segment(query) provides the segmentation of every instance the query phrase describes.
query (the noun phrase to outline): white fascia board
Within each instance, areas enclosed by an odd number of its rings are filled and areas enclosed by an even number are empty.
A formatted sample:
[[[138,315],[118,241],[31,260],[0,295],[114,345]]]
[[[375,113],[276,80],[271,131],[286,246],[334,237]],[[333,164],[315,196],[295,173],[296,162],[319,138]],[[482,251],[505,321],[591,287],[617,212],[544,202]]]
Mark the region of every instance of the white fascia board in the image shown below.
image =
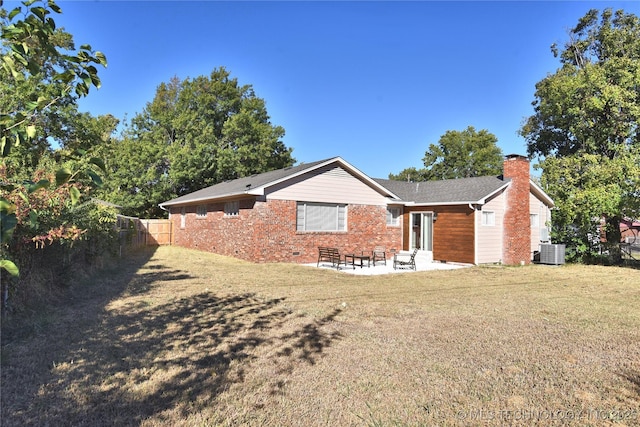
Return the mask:
[[[530,187],[533,193],[543,199],[543,203],[544,202],[551,208],[555,207],[555,204],[553,200],[532,180],[530,180]]]
[[[476,201],[467,201],[445,202],[419,203],[413,202],[405,202],[404,204],[405,206],[416,207],[423,206],[428,207],[439,206],[462,205],[469,205],[484,204],[484,199]]]
[[[252,188],[252,189],[238,194],[245,194],[259,196],[263,196],[265,193],[265,186],[261,186],[261,187]]]
[[[482,200],[476,203],[480,204],[485,204],[487,199],[491,198],[492,197],[498,193],[503,190],[510,185],[510,181],[508,182],[507,182],[503,185],[491,193],[484,197]]]
[[[183,201],[165,202],[158,205],[162,208],[166,206],[183,205],[191,205],[196,204],[200,202],[216,200],[216,201],[220,199],[230,198],[241,195],[248,194],[246,191],[241,193],[230,193],[217,196],[213,198],[211,197],[203,197]]]

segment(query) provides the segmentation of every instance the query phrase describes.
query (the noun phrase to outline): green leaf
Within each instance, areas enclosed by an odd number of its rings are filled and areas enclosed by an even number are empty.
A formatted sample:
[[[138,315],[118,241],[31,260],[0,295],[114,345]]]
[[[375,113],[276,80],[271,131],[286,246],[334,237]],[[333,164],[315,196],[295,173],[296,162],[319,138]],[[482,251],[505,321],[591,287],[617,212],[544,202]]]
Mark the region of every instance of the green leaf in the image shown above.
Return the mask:
[[[69,189],[69,193],[71,197],[72,205],[73,205],[77,204],[78,200],[79,200],[81,195],[80,192],[77,187],[72,187]]]
[[[91,157],[89,161],[90,163],[95,165],[99,168],[104,172],[106,173],[106,168],[103,159],[95,157]]]
[[[19,270],[17,266],[11,261],[5,259],[1,259],[3,260],[0,260],[0,268],[4,269],[11,275],[15,277],[19,276]]]
[[[2,243],[6,243],[10,239],[17,224],[17,216],[13,213],[5,213],[5,211],[0,211],[0,235]]]
[[[14,213],[15,209],[15,205],[3,198],[0,198],[0,212]]]
[[[99,187],[102,187],[103,183],[103,182],[100,176],[93,171],[92,170],[88,170],[87,173],[91,179],[94,184]]]
[[[28,197],[22,192],[20,191],[16,194],[27,204],[29,204],[29,200]]]
[[[88,94],[88,90],[86,85],[84,83],[80,83],[82,84],[78,84],[75,88],[75,91],[76,95],[80,97],[84,97]]]
[[[35,192],[43,188],[48,188],[50,184],[49,180],[44,179],[42,180],[41,180],[36,183],[27,186],[28,193],[30,194]]]
[[[33,14],[37,16],[40,20],[44,21],[45,19],[45,17],[48,12],[42,7],[34,7],[29,10],[33,13]]]
[[[31,210],[29,214],[29,217],[30,227],[35,230],[37,228],[38,224],[38,218],[39,218],[38,214],[35,210]]]
[[[19,129],[15,132],[16,140],[16,145],[19,145],[24,143],[28,140],[24,129]]]
[[[101,81],[97,74],[92,74],[90,75],[92,84],[98,89],[102,88],[101,87]]]
[[[37,74],[40,70],[40,66],[35,60],[31,60],[26,64],[27,68],[32,75],[33,75]]]
[[[20,7],[15,7],[8,15],[8,18],[10,22],[16,15],[18,15],[22,11]]]
[[[36,135],[36,126],[34,125],[29,125],[28,127],[27,125],[26,131],[27,137],[30,139],[34,138]]]
[[[1,151],[3,157],[5,157],[9,155],[11,148],[12,144],[12,140],[6,136],[2,136],[0,139],[0,153]]]
[[[61,185],[67,182],[68,182],[72,175],[71,171],[67,168],[63,168],[56,171],[56,185]]]
[[[38,108],[42,108],[46,106],[49,102],[49,99],[45,97],[41,96],[37,98],[37,106]]]
[[[90,87],[92,83],[90,74],[84,73],[83,73],[78,76],[81,78],[83,82],[85,87],[88,88]],[[87,90],[88,92],[88,89]]]
[[[105,55],[101,52],[97,52],[95,53],[95,57],[98,61],[98,63],[99,63],[105,67],[107,67],[107,60]]]
[[[60,7],[52,0],[48,0],[48,6],[56,13],[62,13],[62,11]]]
[[[64,72],[59,74],[56,76],[56,80],[58,80],[64,83],[69,83],[75,78],[76,74],[74,70],[69,69]]]
[[[5,55],[3,59],[3,64],[4,68],[8,70],[12,75],[13,79],[19,80],[22,76],[22,74],[17,71],[15,62],[12,56],[10,55]]]

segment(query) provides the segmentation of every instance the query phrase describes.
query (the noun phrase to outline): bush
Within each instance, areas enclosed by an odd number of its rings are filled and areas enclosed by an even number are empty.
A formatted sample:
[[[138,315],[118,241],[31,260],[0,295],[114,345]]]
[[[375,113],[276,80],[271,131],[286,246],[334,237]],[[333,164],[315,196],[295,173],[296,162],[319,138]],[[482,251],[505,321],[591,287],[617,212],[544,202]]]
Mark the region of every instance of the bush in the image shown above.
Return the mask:
[[[35,309],[53,300],[71,281],[102,266],[107,259],[117,252],[116,213],[115,208],[87,197],[90,188],[78,183],[68,183],[60,186],[46,185],[47,181],[54,182],[56,178],[40,169],[34,175],[33,181],[3,189],[1,196],[15,206],[16,225],[10,240],[2,249],[2,258],[12,260],[20,270],[20,276],[14,278],[2,270],[2,308],[5,313]],[[0,180],[7,171],[0,168]],[[33,183],[42,183],[36,187]]]

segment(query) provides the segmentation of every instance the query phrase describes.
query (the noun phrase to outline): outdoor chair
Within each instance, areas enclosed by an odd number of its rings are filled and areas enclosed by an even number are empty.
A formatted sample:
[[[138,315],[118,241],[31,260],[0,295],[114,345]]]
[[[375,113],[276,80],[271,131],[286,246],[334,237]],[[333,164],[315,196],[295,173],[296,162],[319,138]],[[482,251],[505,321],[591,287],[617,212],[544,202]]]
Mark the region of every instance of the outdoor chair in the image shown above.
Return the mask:
[[[339,270],[342,259],[341,254],[337,248],[325,247],[318,247],[319,253],[317,264],[319,267],[320,262],[329,262],[335,267]],[[345,261],[345,267],[346,265],[346,259]]]
[[[394,254],[394,260],[393,267],[394,269],[408,267],[415,271],[416,269],[415,259],[418,249],[416,248],[411,254],[407,253],[398,253]]]
[[[374,267],[375,267],[377,261],[378,262],[384,261],[385,266],[386,264],[386,255],[385,248],[381,246],[377,246],[373,251],[372,256],[373,254],[372,259]]]

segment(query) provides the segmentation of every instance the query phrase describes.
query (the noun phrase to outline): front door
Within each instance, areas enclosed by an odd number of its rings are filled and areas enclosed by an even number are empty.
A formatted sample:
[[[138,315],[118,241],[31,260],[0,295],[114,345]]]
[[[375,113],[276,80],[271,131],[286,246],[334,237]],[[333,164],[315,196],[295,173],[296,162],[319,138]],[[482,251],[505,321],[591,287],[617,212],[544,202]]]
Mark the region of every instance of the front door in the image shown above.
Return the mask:
[[[433,212],[411,212],[411,219],[410,245],[409,250],[417,249],[425,251],[432,251],[433,233]]]

